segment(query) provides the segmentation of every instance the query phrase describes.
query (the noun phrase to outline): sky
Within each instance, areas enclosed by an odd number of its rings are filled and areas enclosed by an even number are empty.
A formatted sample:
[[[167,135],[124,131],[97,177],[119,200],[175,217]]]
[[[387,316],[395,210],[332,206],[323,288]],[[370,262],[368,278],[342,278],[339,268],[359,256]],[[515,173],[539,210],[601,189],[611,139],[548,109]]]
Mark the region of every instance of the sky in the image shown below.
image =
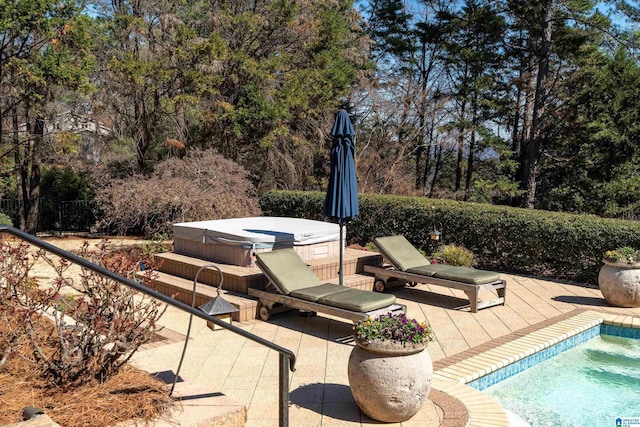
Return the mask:
[[[601,11],[605,15],[609,15],[613,23],[622,27],[630,25],[630,23],[620,13],[616,13],[616,7],[606,2],[602,1],[597,3],[596,8]],[[354,5],[355,9],[360,12],[364,16],[366,16],[365,11],[369,2],[368,0],[355,0]],[[409,10],[419,8],[421,2],[417,0],[405,0],[405,4]],[[640,7],[640,1],[629,1],[630,4]]]

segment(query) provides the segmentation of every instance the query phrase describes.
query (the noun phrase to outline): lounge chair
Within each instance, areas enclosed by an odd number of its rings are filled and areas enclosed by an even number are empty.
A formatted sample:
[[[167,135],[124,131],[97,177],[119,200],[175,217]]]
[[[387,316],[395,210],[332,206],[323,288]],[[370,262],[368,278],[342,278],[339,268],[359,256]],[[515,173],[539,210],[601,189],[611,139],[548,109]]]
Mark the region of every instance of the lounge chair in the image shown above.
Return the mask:
[[[259,298],[262,306],[259,312],[260,318],[265,321],[269,319],[277,304],[306,311],[323,313],[348,319],[354,322],[388,312],[406,312],[406,306],[396,303],[395,296],[357,289],[350,288],[330,283],[323,283],[309,268],[293,249],[286,248],[256,254],[256,262],[270,282],[267,288],[271,290],[248,289],[248,294]]]
[[[365,266],[364,271],[375,274],[374,291],[383,292],[392,278],[403,284],[414,286],[419,283],[438,285],[461,290],[468,296],[470,303],[470,311],[475,313],[480,309],[505,303],[506,281],[500,278],[498,273],[466,267],[453,266],[442,264],[432,264],[403,236],[389,236],[376,238],[374,244],[383,256],[392,265],[383,267]],[[479,302],[477,294],[481,291],[496,291],[499,298],[488,301]]]

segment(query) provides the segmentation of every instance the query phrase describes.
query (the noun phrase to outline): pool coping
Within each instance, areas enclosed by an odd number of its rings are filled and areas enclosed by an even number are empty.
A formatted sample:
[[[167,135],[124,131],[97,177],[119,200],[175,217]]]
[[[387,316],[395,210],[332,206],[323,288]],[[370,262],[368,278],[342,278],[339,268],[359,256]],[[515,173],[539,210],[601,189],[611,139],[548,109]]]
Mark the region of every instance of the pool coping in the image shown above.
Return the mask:
[[[640,329],[640,317],[628,315],[618,315],[592,310],[578,309],[517,331],[452,356],[434,362],[434,387],[461,401],[468,411],[469,419],[466,425],[470,427],[509,427],[508,416],[500,404],[487,395],[467,385],[471,382],[579,334],[602,323],[620,327]]]

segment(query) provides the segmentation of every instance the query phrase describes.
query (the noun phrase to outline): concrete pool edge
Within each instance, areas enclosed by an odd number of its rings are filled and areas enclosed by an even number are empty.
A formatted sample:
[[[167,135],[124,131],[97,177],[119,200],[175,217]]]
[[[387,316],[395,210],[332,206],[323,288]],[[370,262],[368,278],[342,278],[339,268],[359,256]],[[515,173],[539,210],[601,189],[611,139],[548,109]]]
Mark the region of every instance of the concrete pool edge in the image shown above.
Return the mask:
[[[467,385],[471,382],[588,330],[602,324],[629,328],[640,329],[640,317],[615,315],[592,310],[575,310],[496,339],[453,356],[434,362],[434,387],[445,392],[458,399],[465,405],[469,414],[468,426],[472,427],[509,426],[508,416],[502,407],[487,395]]]

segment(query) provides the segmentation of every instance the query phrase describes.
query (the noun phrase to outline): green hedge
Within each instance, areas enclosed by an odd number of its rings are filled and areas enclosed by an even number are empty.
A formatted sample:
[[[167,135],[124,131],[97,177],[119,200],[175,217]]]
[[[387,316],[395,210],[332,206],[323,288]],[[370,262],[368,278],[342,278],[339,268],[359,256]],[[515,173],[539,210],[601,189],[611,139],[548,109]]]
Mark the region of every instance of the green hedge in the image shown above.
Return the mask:
[[[371,241],[378,236],[402,234],[419,248],[430,254],[435,248],[434,242],[430,240],[429,233],[434,227],[443,233],[443,243],[454,243],[472,250],[478,259],[478,267],[487,269],[575,280],[595,285],[604,252],[622,246],[640,247],[640,222],[608,219],[592,216],[573,214],[426,198],[359,194],[360,214],[347,225],[347,236],[350,241],[357,241],[363,244]],[[261,206],[264,216],[287,216],[321,220],[325,193],[313,192],[272,191],[261,197]]]

